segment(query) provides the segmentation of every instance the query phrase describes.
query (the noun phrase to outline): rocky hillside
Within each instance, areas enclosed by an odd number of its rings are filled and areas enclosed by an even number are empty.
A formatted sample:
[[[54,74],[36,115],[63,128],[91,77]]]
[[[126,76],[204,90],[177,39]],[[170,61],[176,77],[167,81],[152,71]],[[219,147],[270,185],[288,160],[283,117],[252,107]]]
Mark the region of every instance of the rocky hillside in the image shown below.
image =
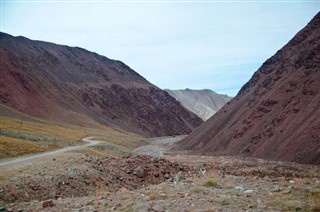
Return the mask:
[[[68,122],[79,125],[89,125],[99,123],[118,126],[126,130],[149,136],[158,136],[190,133],[196,127],[202,123],[201,119],[181,106],[182,105],[165,92],[150,83],[121,61],[112,60],[105,57],[78,47],[71,47],[44,42],[30,40],[23,37],[14,37],[4,33],[0,33],[0,103],[32,116]]]
[[[320,40],[320,13],[318,13],[304,29],[297,33],[293,39],[260,67],[242,88],[236,97],[229,102],[217,113],[204,124],[177,145],[177,149],[197,151],[202,154],[227,155],[239,155],[263,158],[273,160],[281,160],[320,165]]]
[[[226,95],[219,94],[213,91],[208,89],[200,90],[193,90],[189,89],[181,90],[171,90],[167,89],[164,91],[166,91],[173,97],[180,102],[183,106],[197,115],[204,120],[204,121],[208,119],[227,103],[227,102],[231,100],[233,98]]]

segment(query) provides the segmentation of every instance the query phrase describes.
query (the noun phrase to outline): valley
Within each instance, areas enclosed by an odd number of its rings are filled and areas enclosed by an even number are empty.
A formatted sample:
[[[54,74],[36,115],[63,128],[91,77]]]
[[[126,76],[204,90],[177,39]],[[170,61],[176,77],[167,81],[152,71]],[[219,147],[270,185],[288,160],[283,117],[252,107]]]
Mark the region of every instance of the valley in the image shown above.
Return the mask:
[[[203,211],[320,211],[320,17],[320,12],[282,48],[262,64],[234,98],[216,93],[208,89],[198,90],[163,90],[151,83],[124,63],[78,47],[73,47],[0,33],[0,199],[0,211],[17,212],[32,211],[70,211],[74,212],[91,211],[132,211],[136,212],[151,211],[157,212],[178,211],[184,212]]]

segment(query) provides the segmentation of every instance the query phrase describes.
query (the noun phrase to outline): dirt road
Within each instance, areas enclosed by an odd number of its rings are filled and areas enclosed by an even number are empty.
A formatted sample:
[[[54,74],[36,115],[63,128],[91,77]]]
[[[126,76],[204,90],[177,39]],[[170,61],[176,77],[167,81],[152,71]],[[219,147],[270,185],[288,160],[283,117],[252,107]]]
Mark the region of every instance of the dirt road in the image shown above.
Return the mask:
[[[21,164],[25,162],[34,162],[35,159],[37,159],[53,155],[65,152],[79,149],[85,147],[92,146],[96,145],[100,143],[100,141],[94,140],[91,139],[94,137],[87,137],[82,139],[82,140],[87,143],[83,145],[66,147],[65,148],[53,151],[36,154],[35,155],[19,157],[19,158],[2,162],[0,162],[0,171],[16,165]]]
[[[134,153],[140,154],[144,154],[149,155],[155,157],[163,157],[165,152],[167,152],[173,144],[179,141],[186,136],[183,136],[185,135],[181,136],[174,136],[162,137],[154,138],[151,140],[151,144],[139,147],[133,150]]]

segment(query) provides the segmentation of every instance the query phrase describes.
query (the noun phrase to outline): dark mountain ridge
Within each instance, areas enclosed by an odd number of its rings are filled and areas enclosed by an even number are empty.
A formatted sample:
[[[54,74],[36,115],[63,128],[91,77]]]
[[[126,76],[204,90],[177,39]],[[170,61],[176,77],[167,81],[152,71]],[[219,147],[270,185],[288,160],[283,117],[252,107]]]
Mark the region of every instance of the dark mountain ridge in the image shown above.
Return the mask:
[[[1,72],[0,85],[0,102],[19,111],[32,116],[63,121],[81,125],[93,124],[97,122],[104,124],[118,126],[126,130],[149,136],[158,136],[190,133],[196,127],[201,124],[202,120],[181,106],[182,105],[165,92],[150,83],[121,61],[116,61],[78,47],[71,47],[40,41],[35,41],[22,37],[14,37],[4,33],[0,33],[0,68]]]
[[[320,13],[318,13],[305,28],[296,34],[294,38],[259,68],[252,77],[242,88],[236,96],[217,113],[183,140],[178,143],[175,149],[188,150],[202,154],[223,155],[238,155],[262,158],[273,160],[280,160],[320,165],[320,39]]]

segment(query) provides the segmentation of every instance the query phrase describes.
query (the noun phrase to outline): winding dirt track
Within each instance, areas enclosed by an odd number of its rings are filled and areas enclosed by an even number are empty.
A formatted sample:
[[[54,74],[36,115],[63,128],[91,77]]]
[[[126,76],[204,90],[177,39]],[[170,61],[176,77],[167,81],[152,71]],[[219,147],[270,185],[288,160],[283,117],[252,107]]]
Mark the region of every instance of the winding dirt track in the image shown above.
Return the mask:
[[[21,157],[15,159],[2,162],[0,162],[0,171],[1,171],[22,163],[31,161],[32,160],[41,158],[65,152],[79,149],[85,147],[93,146],[98,144],[102,141],[92,140],[93,137],[87,137],[82,139],[82,140],[87,143],[83,145],[66,147],[65,148],[53,151],[41,153],[29,156],[25,156]]]
[[[93,146],[102,142],[94,139],[93,141],[93,137],[87,137],[82,139],[82,140],[87,143],[83,145],[66,147],[65,148],[53,151],[36,154],[27,156],[23,156],[18,158],[4,161],[0,162],[0,172],[14,169],[14,168],[23,166],[30,163],[34,163],[49,156],[79,149],[85,147]],[[144,154],[149,155],[155,157],[163,157],[164,155],[172,145],[182,139],[185,136],[170,136],[166,137],[159,137],[151,139],[151,144],[139,147],[134,150],[135,153],[140,154]]]

